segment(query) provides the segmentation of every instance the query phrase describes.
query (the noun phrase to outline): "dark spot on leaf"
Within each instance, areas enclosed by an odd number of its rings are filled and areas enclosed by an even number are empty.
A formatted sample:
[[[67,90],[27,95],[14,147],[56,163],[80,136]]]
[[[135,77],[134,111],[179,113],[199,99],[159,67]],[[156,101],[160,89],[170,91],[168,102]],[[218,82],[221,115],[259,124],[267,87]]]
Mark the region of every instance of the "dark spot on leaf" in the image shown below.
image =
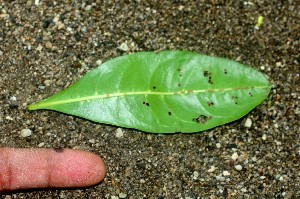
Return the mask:
[[[58,153],[62,153],[64,150],[64,149],[59,147],[57,148],[53,148],[54,151]]]
[[[208,82],[209,84],[213,84],[212,77],[210,75],[209,78]]]
[[[208,77],[208,82],[209,84],[213,84],[212,77],[211,75],[213,74],[208,71],[206,69],[203,73],[204,76],[207,77]]]
[[[198,123],[203,124],[207,123],[207,121],[212,119],[212,116],[209,116],[201,115],[197,118],[194,118],[193,121]]]
[[[181,85],[182,84],[178,83],[178,87],[181,87]]]
[[[181,68],[177,68],[177,71],[180,72],[181,70]]]
[[[250,97],[253,97],[253,94],[250,92],[248,93]]]
[[[238,103],[237,101],[238,99],[238,97],[236,96],[232,96],[232,98],[237,106]]]
[[[203,75],[206,77],[208,77],[210,73],[206,70],[203,72]]]
[[[228,73],[226,69],[224,69],[224,74],[227,75]]]
[[[147,106],[151,106],[150,105],[149,103],[144,101],[143,104]]]
[[[208,106],[213,106],[215,104],[213,103],[215,102],[209,101],[207,102]]]
[[[172,112],[169,111],[168,114],[170,117],[172,114]]]
[[[155,90],[156,88],[156,86],[151,87]]]

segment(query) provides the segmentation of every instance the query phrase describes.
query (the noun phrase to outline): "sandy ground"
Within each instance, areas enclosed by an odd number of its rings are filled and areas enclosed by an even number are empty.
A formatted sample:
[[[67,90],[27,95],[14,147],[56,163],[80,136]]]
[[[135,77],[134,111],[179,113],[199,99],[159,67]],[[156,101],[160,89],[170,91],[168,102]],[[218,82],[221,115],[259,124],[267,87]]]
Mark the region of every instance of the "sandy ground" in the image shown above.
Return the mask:
[[[80,149],[93,152],[103,157],[107,165],[107,176],[101,184],[88,189],[28,191],[1,196],[1,198],[133,198],[190,198],[300,198],[300,192],[299,89],[299,36],[300,8],[296,0],[283,0],[226,1],[221,0],[205,1],[144,1],[140,0],[92,1],[43,1],[22,0],[8,1],[0,0],[0,146],[23,147],[63,147]],[[267,100],[242,119],[234,122],[202,133],[165,135],[150,134],[128,129],[120,129],[124,135],[117,137],[117,127],[94,123],[78,118],[50,111],[41,111],[31,112],[26,109],[26,105],[48,97],[70,85],[99,63],[130,52],[160,50],[165,49],[188,50],[210,55],[224,57],[246,64],[266,74],[274,86]],[[31,135],[23,138],[20,133],[23,129],[30,129]],[[255,28],[259,15],[264,17],[263,23],[259,28]],[[248,118],[253,122],[250,128],[243,126]],[[127,45],[128,49],[118,49]]]

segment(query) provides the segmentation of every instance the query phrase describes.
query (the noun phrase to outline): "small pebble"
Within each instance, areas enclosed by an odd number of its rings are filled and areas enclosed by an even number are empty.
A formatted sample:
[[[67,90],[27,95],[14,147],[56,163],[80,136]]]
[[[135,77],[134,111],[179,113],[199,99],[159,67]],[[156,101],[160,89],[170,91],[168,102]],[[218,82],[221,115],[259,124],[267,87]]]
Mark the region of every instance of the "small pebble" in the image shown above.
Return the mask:
[[[183,4],[182,6],[181,4],[178,8],[179,11],[182,11],[184,8]]]
[[[211,166],[209,170],[207,171],[211,173],[215,171],[216,169],[216,167],[215,166]]]
[[[126,43],[122,43],[118,48],[119,50],[124,51],[125,51],[125,52],[129,50],[128,45]]]
[[[242,166],[240,165],[235,165],[235,167],[234,167],[237,171],[241,171],[242,170]]]
[[[242,188],[241,191],[243,192],[247,192],[247,189],[246,188]]]
[[[20,133],[21,137],[27,137],[31,136],[32,132],[31,130],[26,128],[27,129],[22,129]]]
[[[14,119],[12,117],[8,116],[6,116],[5,119],[13,121]]]
[[[122,138],[124,134],[124,133],[121,128],[117,128],[116,131],[116,137],[118,138]]]
[[[17,98],[14,96],[13,96],[9,99],[12,101],[17,101]]]
[[[195,180],[199,177],[199,173],[196,171],[194,171],[193,174],[193,179]]]
[[[238,159],[238,157],[239,157],[237,153],[235,153],[237,152],[233,153],[231,157],[233,159],[231,160],[235,160],[234,161]]]
[[[52,43],[49,41],[47,41],[45,45],[46,48],[48,49],[52,49]]]
[[[252,120],[249,118],[247,118],[245,123],[244,126],[248,128],[250,128],[252,125]]]
[[[216,180],[223,181],[225,181],[225,177],[221,176],[216,176],[216,178],[215,176]]]
[[[119,198],[122,199],[127,197],[127,194],[125,193],[119,193]]]
[[[45,80],[44,83],[46,87],[47,87],[51,86],[52,82],[52,80]]]
[[[53,22],[56,24],[59,20],[59,15],[57,15],[53,18]]]
[[[279,67],[282,65],[281,62],[276,62],[276,66]]]
[[[9,195],[7,195],[3,198],[6,199],[11,199],[13,198]]]
[[[230,174],[231,173],[227,171],[223,171],[223,175],[225,176],[229,176]]]
[[[37,146],[40,148],[44,146],[45,144],[46,143],[42,142]]]
[[[216,143],[216,147],[219,148],[221,148],[221,144],[220,143]]]
[[[43,47],[42,46],[40,43],[36,49],[37,51],[41,51]]]
[[[266,140],[267,138],[266,134],[263,134],[262,136],[262,140]]]
[[[90,11],[92,7],[92,5],[88,5],[85,7],[85,11]]]
[[[90,138],[89,143],[94,144],[95,143],[95,139],[91,139]]]
[[[66,26],[64,24],[60,22],[60,24],[59,22],[57,26],[58,30],[64,29],[63,28]]]
[[[102,64],[102,59],[101,61],[100,59],[96,61],[96,65],[99,66]]]

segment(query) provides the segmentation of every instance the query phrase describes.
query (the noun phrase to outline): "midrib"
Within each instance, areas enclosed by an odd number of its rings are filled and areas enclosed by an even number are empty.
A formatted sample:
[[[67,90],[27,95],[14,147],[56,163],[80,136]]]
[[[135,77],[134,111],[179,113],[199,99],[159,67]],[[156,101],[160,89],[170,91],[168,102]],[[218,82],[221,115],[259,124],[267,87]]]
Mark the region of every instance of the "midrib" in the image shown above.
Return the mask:
[[[90,96],[82,97],[81,97],[70,99],[56,101],[50,102],[46,102],[42,101],[34,104],[29,105],[28,108],[30,110],[41,109],[49,107],[56,105],[73,103],[87,101],[91,100],[98,99],[108,98],[125,96],[140,95],[189,95],[202,93],[223,92],[235,90],[246,90],[261,89],[265,89],[271,87],[269,86],[260,86],[256,87],[251,87],[231,88],[214,89],[194,90],[185,90],[177,92],[165,92],[145,91],[128,92],[120,93],[104,94],[98,95],[98,94]]]

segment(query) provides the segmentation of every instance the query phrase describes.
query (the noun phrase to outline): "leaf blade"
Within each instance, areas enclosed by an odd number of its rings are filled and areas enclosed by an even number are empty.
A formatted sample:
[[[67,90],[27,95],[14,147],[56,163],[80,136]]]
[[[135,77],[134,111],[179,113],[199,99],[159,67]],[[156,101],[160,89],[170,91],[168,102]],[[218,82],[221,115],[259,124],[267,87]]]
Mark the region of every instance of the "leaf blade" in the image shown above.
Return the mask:
[[[85,118],[97,122],[111,124],[129,128],[133,128],[149,132],[165,133],[172,132],[193,132],[202,131],[240,118],[249,112],[266,98],[271,87],[264,75],[257,71],[233,61],[220,58],[216,58],[185,51],[163,51],[158,54],[151,52],[142,52],[116,58],[106,63],[90,72],[66,90],[61,92],[46,100],[29,106],[29,110],[44,109],[50,109]],[[238,107],[238,111],[234,111]]]

